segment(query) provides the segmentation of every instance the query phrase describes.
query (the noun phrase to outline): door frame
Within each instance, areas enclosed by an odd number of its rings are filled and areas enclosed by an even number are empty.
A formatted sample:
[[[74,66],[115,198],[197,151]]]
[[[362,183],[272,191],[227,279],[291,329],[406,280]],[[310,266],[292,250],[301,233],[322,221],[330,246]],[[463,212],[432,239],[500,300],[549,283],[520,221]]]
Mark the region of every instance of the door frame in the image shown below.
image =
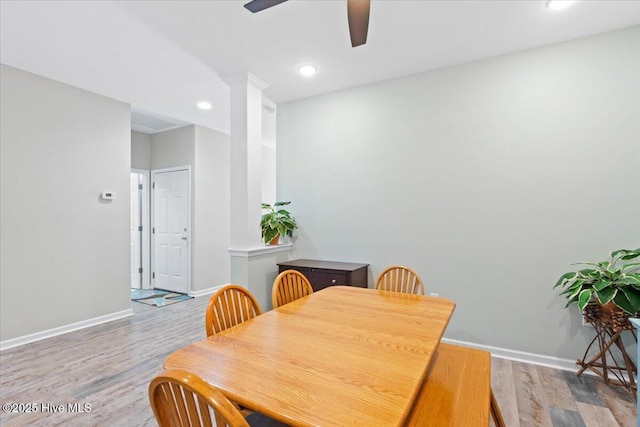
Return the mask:
[[[140,209],[142,230],[141,241],[141,266],[143,270],[141,286],[142,289],[150,289],[151,287],[150,257],[151,259],[150,250],[150,194],[149,175],[151,173],[147,170],[131,168],[131,173],[136,173],[142,176],[142,185]]]
[[[171,172],[182,171],[186,170],[188,182],[187,203],[187,264],[188,266],[186,274],[188,294],[191,294],[191,271],[192,267],[191,250],[191,242],[192,238],[191,227],[191,217],[192,213],[191,209],[192,183],[191,165],[153,169],[151,171],[151,179],[150,192],[151,196],[150,225],[150,231],[155,228],[154,218],[155,214],[154,210],[155,202],[155,193],[154,189],[155,177],[157,174]],[[150,247],[151,245],[150,258],[150,264],[151,268],[148,270],[152,273],[156,255],[155,252],[155,234],[151,232]],[[151,288],[155,288],[155,279],[151,273],[150,282]]]

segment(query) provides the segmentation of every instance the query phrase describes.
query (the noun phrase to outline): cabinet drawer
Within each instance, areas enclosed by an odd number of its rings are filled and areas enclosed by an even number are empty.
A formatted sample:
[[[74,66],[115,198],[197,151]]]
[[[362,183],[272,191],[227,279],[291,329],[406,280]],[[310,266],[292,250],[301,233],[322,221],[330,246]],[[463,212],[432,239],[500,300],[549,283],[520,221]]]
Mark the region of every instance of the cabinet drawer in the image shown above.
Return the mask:
[[[299,270],[305,275],[312,285],[314,291],[320,290],[330,286],[343,285],[347,284],[346,274],[344,273],[318,270],[314,269]]]

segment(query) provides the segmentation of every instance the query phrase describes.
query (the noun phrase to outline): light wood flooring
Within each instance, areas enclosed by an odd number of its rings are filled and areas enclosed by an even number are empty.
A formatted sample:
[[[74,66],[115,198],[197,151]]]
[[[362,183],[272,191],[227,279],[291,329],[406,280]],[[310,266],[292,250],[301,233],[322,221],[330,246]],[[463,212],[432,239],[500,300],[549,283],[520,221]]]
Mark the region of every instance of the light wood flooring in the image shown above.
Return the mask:
[[[201,297],[160,308],[132,302],[134,316],[29,344],[0,353],[0,400],[2,404],[19,403],[37,409],[38,413],[0,413],[1,426],[156,426],[148,401],[147,386],[153,376],[162,370],[162,364],[167,355],[179,348],[205,337],[204,314],[209,297]],[[607,386],[598,378],[585,375],[578,378],[572,373],[494,358],[492,362],[492,384],[507,426],[543,426],[632,427],[636,425],[636,409],[634,395],[619,388]],[[90,412],[70,412],[74,404],[90,406]],[[63,412],[54,412],[58,405],[63,405]]]

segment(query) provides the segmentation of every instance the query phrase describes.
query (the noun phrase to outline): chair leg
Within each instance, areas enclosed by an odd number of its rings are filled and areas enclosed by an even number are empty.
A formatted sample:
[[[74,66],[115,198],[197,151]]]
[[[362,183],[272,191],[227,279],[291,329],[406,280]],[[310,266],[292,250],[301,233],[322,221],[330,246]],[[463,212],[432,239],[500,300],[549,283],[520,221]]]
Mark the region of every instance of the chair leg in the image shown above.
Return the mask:
[[[505,423],[496,399],[492,389],[491,388],[490,401],[490,408],[491,416],[493,420],[496,427],[506,427]]]

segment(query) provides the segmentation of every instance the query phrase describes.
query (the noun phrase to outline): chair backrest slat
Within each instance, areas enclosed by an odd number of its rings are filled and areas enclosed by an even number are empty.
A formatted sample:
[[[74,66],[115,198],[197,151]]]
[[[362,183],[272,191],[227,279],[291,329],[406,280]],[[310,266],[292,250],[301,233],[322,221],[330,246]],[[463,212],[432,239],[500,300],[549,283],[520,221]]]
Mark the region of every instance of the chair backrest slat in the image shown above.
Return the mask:
[[[189,421],[189,417],[187,409],[187,404],[186,406],[184,398],[181,388],[178,384],[170,383],[168,385],[173,402],[176,406],[177,410],[177,415],[181,421],[181,425],[190,425]]]
[[[201,427],[202,424],[196,406],[196,404],[193,393],[187,393],[183,396],[183,400],[186,404],[186,410],[188,418],[184,421],[189,420],[189,425]]]

